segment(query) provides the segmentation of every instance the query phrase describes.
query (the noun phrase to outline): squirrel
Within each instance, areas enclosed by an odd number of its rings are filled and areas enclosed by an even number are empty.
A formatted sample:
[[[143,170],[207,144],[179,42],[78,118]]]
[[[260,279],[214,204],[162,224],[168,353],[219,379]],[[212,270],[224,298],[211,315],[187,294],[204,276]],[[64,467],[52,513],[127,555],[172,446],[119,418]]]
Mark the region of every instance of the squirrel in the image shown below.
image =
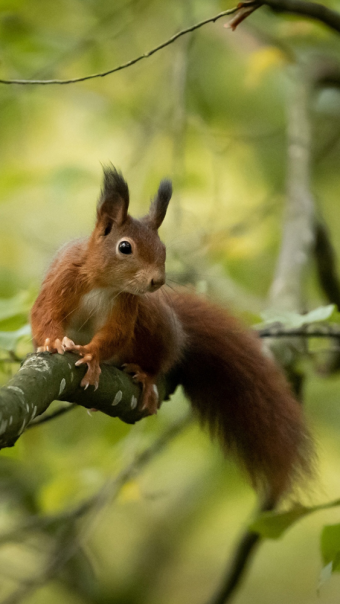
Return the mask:
[[[171,289],[164,296],[166,250],[158,235],[158,230],[164,219],[172,193],[170,180],[162,180],[148,214],[140,219],[129,216],[129,188],[121,173],[111,166],[104,168],[104,180],[97,208],[96,224],[90,238],[73,241],[62,248],[53,261],[31,312],[31,322],[34,346],[38,352],[61,353],[71,351],[81,356],[76,365],[87,364],[87,371],[81,383],[82,387],[97,386],[101,372],[100,363],[107,362],[122,368],[142,384],[142,394],[138,406],[151,414],[156,413],[159,405],[156,381],[159,375],[174,372],[200,418],[220,440],[224,449],[235,454],[248,474],[255,488],[266,489],[276,499],[288,491],[297,473],[308,474],[311,466],[311,442],[301,406],[294,397],[283,375],[272,360],[262,354],[259,339],[224,309],[196,294]]]

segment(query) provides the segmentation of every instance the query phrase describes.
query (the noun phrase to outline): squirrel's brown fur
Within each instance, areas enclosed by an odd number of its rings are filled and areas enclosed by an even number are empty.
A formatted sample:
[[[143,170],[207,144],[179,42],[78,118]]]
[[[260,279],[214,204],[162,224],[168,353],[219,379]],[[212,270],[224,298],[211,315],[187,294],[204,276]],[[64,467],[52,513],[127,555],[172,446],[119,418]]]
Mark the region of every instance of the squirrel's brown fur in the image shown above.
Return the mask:
[[[187,395],[203,422],[208,425],[212,433],[218,435],[225,450],[235,453],[248,472],[255,486],[262,486],[269,483],[274,494],[287,490],[295,472],[309,473],[311,442],[307,433],[301,405],[296,401],[283,375],[269,358],[263,355],[258,338],[252,333],[244,329],[237,320],[220,307],[198,296],[183,293],[174,296],[174,306],[187,335],[183,356],[179,364],[179,378]]]
[[[175,371],[187,395],[203,422],[208,424],[211,431],[219,436],[225,449],[235,453],[249,474],[254,485],[268,488],[275,497],[287,490],[296,471],[307,471],[309,467],[309,439],[301,407],[294,398],[283,376],[272,362],[262,354],[258,340],[223,309],[194,294],[168,291],[165,296],[160,289],[165,280],[165,248],[156,232],[164,218],[171,195],[171,183],[163,180],[148,215],[138,221],[128,214],[129,196],[128,187],[121,174],[111,167],[104,171],[104,183],[97,209],[97,222],[89,239],[71,243],[61,250],[50,268],[31,313],[33,338],[38,351],[63,352],[68,349],[83,356],[76,364],[87,363],[88,369],[81,385],[98,385],[101,361],[125,366],[144,385],[141,406],[153,414],[157,410],[158,400],[155,382],[160,373]]]

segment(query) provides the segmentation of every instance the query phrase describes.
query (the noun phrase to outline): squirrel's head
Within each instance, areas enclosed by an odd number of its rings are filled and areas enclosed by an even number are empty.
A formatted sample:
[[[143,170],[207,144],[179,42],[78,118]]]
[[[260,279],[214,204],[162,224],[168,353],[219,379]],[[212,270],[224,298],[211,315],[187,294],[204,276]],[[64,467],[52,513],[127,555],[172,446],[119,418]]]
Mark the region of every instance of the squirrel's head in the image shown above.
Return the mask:
[[[166,250],[158,235],[158,230],[164,219],[172,193],[171,181],[162,179],[148,214],[139,220],[133,218],[128,214],[129,200],[129,193],[128,186],[121,173],[112,166],[104,169],[104,181],[97,207],[97,219],[95,228],[89,242],[89,252],[88,263],[96,285],[102,287],[111,287],[118,291],[127,292],[137,295],[155,291],[165,283],[165,264]]]

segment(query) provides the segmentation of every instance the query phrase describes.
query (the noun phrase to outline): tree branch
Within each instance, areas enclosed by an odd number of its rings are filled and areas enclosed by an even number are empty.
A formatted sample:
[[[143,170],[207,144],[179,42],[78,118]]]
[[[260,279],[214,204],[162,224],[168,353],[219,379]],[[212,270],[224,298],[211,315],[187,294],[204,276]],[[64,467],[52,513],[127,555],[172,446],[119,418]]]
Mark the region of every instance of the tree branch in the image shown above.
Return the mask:
[[[35,353],[28,356],[21,366],[20,370],[0,391],[0,448],[12,446],[34,418],[44,412],[54,400],[60,400],[81,405],[88,409],[95,408],[112,417],[118,417],[126,423],[134,423],[149,414],[138,409],[138,400],[141,393],[141,387],[132,381],[131,377],[115,367],[103,364],[99,387],[96,391],[91,387],[85,390],[80,386],[80,382],[86,371],[86,367],[75,367],[75,361],[78,357],[72,353],[63,354]],[[162,377],[157,384],[160,402],[176,389],[175,380],[172,387],[170,377],[167,382]]]
[[[276,12],[280,12],[307,17],[320,22],[332,29],[340,33],[340,14],[337,12],[317,3],[300,0],[246,0],[239,3],[236,7],[223,11],[212,17],[208,18],[180,31],[164,42],[155,47],[149,51],[133,59],[106,71],[75,78],[67,79],[0,79],[0,84],[39,85],[60,85],[77,83],[93,79],[105,77],[119,71],[127,68],[149,57],[173,43],[179,38],[204,26],[209,23],[213,23],[226,16],[235,14],[235,16],[228,25],[230,28],[235,29],[239,23],[249,16],[253,12],[261,6],[266,5]]]
[[[319,220],[315,225],[315,244],[314,251],[318,278],[322,289],[324,292],[329,302],[336,304],[340,309],[340,286],[336,263],[336,255],[330,239],[329,231],[325,224]]]
[[[319,3],[301,0],[263,0],[260,4],[266,5],[277,12],[281,12],[307,17],[320,22],[332,29],[340,33],[340,15],[338,12],[334,11]]]
[[[286,328],[280,324],[276,323],[267,327],[256,330],[260,338],[284,338],[289,337],[296,338],[294,337],[315,338],[340,338],[340,328],[329,324],[327,324],[317,327],[307,325],[297,328]]]
[[[303,74],[297,72],[296,77],[294,95],[289,106],[288,123],[287,194],[286,213],[282,243],[270,294],[272,306],[289,310],[303,310],[303,294],[302,279],[311,251],[313,242],[314,208],[313,198],[310,192],[310,127],[308,117],[308,100],[309,90]],[[224,604],[229,601],[241,584],[251,559],[260,541],[259,536],[248,530],[241,537],[234,554],[232,561],[220,590],[210,604]],[[287,330],[278,323],[258,331],[261,337],[297,336],[297,332],[304,334],[308,329],[308,325],[296,330]],[[242,19],[236,15],[230,26],[237,26]],[[273,502],[269,502],[265,505],[274,506]]]
[[[88,409],[96,409],[112,417],[117,417],[126,423],[134,423],[147,416],[147,412],[138,410],[138,401],[141,391],[141,386],[133,382],[130,376],[113,366],[101,365],[102,372],[98,390],[91,388],[85,390],[79,385],[87,367],[75,367],[75,361],[78,357],[71,352],[63,355],[44,353],[29,354],[19,370],[6,385],[0,389],[0,448],[13,446],[18,438],[25,430],[50,420],[72,409],[70,405],[57,410],[49,416],[33,421],[36,417],[44,413],[54,400],[66,401],[80,405]],[[262,338],[340,338],[340,327],[327,324],[315,326],[306,324],[298,328],[287,328],[278,322],[255,331]],[[157,384],[160,402],[168,399],[178,385],[177,376],[172,374],[162,377]]]
[[[227,572],[221,587],[209,604],[224,604],[228,602],[238,586],[251,561],[252,556],[254,556],[257,548],[261,540],[260,534],[246,529],[240,538],[237,544]],[[272,498],[268,498],[256,511],[256,516],[266,511],[272,510],[275,506]]]
[[[275,274],[270,292],[270,302],[273,307],[282,308],[286,310],[304,311],[304,294],[303,289],[305,272],[311,258],[314,241],[314,230],[315,214],[314,201],[311,191],[310,183],[311,143],[311,131],[309,119],[309,86],[304,74],[299,67],[294,82],[295,90],[289,106],[288,125],[287,191],[286,212],[281,248]]]
[[[199,22],[187,28],[182,30],[164,42],[145,53],[133,59],[111,69],[106,71],[81,77],[65,80],[58,79],[42,80],[38,79],[34,80],[17,79],[11,80],[0,79],[0,84],[40,85],[71,84],[85,81],[106,76],[127,68],[143,60],[148,58],[157,52],[175,42],[176,40],[185,35],[196,30],[209,23],[213,23],[223,17],[233,14],[239,10],[239,7],[235,7],[230,9],[223,11],[212,17]]]

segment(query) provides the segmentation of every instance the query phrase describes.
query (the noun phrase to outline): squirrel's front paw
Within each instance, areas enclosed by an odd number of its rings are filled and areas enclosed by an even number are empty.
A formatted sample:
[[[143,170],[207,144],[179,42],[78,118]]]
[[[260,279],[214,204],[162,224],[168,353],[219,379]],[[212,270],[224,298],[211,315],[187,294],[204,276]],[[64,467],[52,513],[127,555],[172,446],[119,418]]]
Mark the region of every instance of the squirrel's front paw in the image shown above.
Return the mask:
[[[63,339],[62,344],[65,351],[73,352],[82,356],[82,358],[77,361],[74,365],[79,366],[83,364],[87,364],[88,369],[84,377],[81,382],[81,386],[87,389],[89,385],[93,385],[97,390],[99,382],[99,378],[101,371],[98,359],[96,355],[92,353],[90,348],[86,345],[77,345],[71,340],[66,335]]]
[[[159,406],[159,399],[157,386],[154,382],[154,378],[143,372],[141,368],[136,364],[131,363],[123,365],[123,371],[131,375],[134,381],[142,384],[143,388],[141,400],[139,401],[138,406],[141,410],[148,410],[149,415],[156,414]]]
[[[101,371],[98,360],[95,358],[93,354],[85,352],[83,357],[76,362],[75,365],[79,366],[86,363],[88,367],[88,369],[84,377],[81,382],[81,386],[87,389],[89,385],[95,386],[95,391],[98,387],[100,374],[101,374]],[[82,353],[79,351],[80,355]]]
[[[37,352],[48,352],[53,353],[57,352],[60,354],[64,354],[65,349],[62,342],[59,338],[56,339],[46,338],[44,342],[44,345],[37,348]]]
[[[62,344],[64,351],[73,351],[76,345],[75,344],[71,339],[66,336],[65,335],[62,341]]]

